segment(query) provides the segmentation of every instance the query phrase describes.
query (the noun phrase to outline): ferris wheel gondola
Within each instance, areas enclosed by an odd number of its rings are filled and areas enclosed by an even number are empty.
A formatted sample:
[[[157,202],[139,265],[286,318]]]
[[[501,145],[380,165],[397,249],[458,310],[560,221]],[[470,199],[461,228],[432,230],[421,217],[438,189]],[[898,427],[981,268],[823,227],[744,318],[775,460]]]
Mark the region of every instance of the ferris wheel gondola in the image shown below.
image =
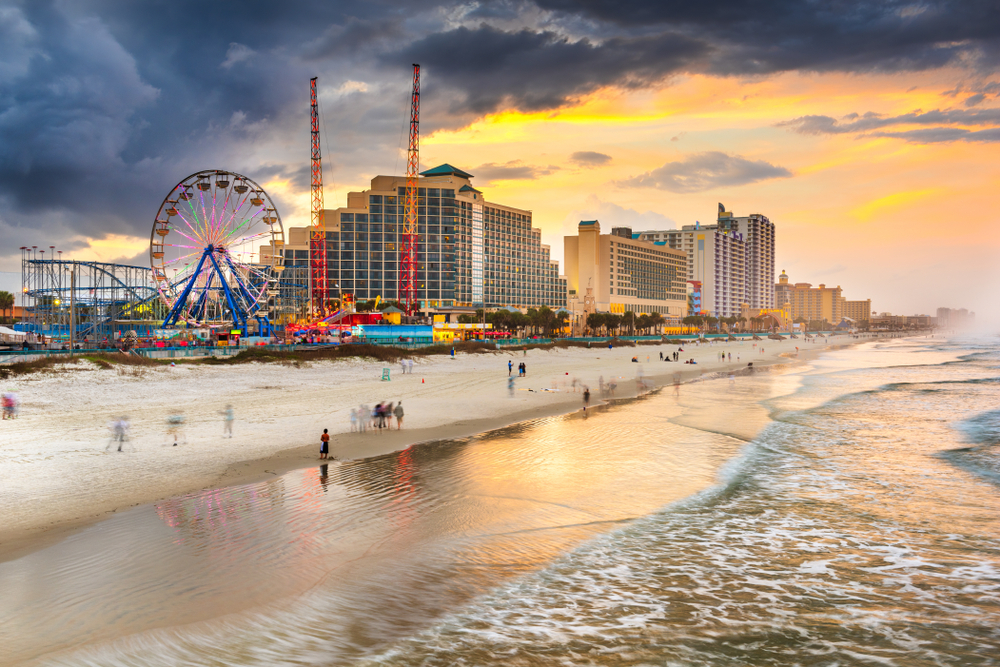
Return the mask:
[[[258,315],[266,305],[269,292],[274,291],[282,266],[278,253],[255,255],[261,246],[282,247],[284,242],[283,227],[275,205],[262,187],[246,176],[222,170],[206,170],[190,175],[179,183],[164,200],[156,216],[151,234],[150,257],[153,279],[161,299],[169,310],[163,325],[220,326],[229,325],[244,330],[248,318]]]

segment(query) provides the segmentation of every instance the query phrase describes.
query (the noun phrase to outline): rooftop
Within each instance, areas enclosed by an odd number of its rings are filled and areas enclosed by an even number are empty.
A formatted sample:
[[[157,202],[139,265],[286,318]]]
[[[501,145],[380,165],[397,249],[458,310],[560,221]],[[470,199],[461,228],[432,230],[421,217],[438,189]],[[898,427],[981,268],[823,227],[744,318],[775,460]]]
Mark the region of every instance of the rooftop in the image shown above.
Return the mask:
[[[420,173],[421,176],[441,176],[452,175],[467,179],[472,179],[474,176],[449,164],[446,163]]]

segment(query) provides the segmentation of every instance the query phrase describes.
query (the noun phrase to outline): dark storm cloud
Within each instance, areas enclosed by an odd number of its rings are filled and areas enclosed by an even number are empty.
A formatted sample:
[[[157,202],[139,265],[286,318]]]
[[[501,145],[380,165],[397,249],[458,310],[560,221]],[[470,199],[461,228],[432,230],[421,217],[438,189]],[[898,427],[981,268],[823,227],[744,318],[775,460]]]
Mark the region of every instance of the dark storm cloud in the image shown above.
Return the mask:
[[[769,179],[791,177],[791,172],[784,168],[761,160],[756,161],[737,156],[731,156],[722,152],[713,151],[691,155],[680,161],[670,162],[659,168],[636,177],[618,182],[619,185],[629,187],[648,187],[680,193],[686,193],[702,191],[720,187],[733,187]]]
[[[487,163],[474,168],[472,172],[478,178],[485,183],[504,180],[533,180],[553,173],[559,169],[557,166],[550,165],[546,167],[536,166],[525,164],[519,160],[515,160],[503,164]]]
[[[505,29],[488,22],[430,33],[381,57],[384,66],[418,61],[433,73],[431,88],[449,90],[453,97],[449,112],[481,114],[508,107],[531,111],[561,107],[604,85],[625,88],[657,85],[677,73],[704,73],[728,76],[760,75],[799,70],[826,72],[916,71],[953,65],[987,71],[1000,64],[1000,3],[980,0],[940,0],[922,3],[848,0],[747,2],[734,0],[694,3],[671,0],[537,0],[537,6],[548,13],[540,26]],[[492,5],[476,2],[464,18],[475,19]],[[508,16],[512,4],[501,3],[499,13]]]
[[[456,112],[490,113],[508,107],[532,111],[561,107],[580,96],[606,86],[634,88],[650,85],[683,68],[707,51],[706,45],[679,34],[611,38],[598,42],[585,39],[574,41],[554,32],[525,29],[509,32],[483,24],[474,28],[463,27],[427,36],[406,47],[401,53],[383,56],[383,62],[418,62],[435,73],[427,93],[439,87],[456,91],[458,96],[452,108]]]
[[[884,71],[919,70],[975,61],[981,68],[993,68],[1000,54],[1000,5],[992,0],[931,0],[919,2],[894,0],[772,0],[765,2],[747,2],[743,0],[715,0],[711,2],[688,2],[684,0],[537,0],[538,6],[566,15],[580,14],[628,29],[680,29],[718,46],[707,65],[707,71],[723,74],[769,73],[800,69],[819,71]]]
[[[184,176],[204,168],[227,168],[254,176],[259,161],[252,157],[258,145],[284,135],[301,135],[302,160],[276,174],[290,179],[295,187],[308,188],[308,178],[300,173],[308,158],[308,79],[319,69],[297,54],[306,44],[317,43],[337,21],[359,49],[364,40],[356,35],[369,7],[362,3],[317,3],[312,11],[291,12],[272,3],[115,2],[99,0],[62,3],[39,1],[0,4],[0,239],[0,261],[19,245],[59,240],[61,247],[108,234],[148,235],[151,220],[165,193]],[[379,120],[375,113],[357,126],[371,129]]]
[[[953,92],[967,114],[982,113],[1000,88],[982,73],[1000,62],[1000,3],[977,0],[933,0],[919,4],[849,0],[747,2],[732,0],[696,3],[673,0],[513,0],[443,3],[430,0],[325,0],[214,2],[190,0],[0,0],[0,263],[13,247],[52,236],[72,242],[113,233],[145,236],[163,194],[186,175],[205,168],[226,168],[250,175],[291,180],[290,199],[306,192],[308,151],[308,78],[320,76],[326,182],[336,185],[335,174],[353,184],[375,174],[391,172],[405,144],[410,62],[420,62],[425,68],[423,132],[464,125],[484,113],[510,108],[539,111],[558,108],[602,87],[635,88],[661,85],[676,73],[755,75],[794,70],[855,72],[917,70],[952,64],[965,73]],[[913,121],[917,130],[867,117],[797,119],[787,126],[801,132],[884,132],[912,142],[917,131],[974,123],[983,130],[919,135],[925,140],[991,141],[988,120]],[[690,164],[696,175],[646,175],[671,187],[696,187],[737,177],[742,158],[732,157],[724,168]],[[496,176],[538,178],[548,167],[490,163]],[[276,196],[284,209],[297,201]],[[763,174],[758,163],[744,169]]]
[[[612,160],[611,156],[602,153],[591,151],[576,151],[570,157],[570,161],[582,166],[592,167],[595,166],[601,166],[607,164]]]
[[[369,20],[350,17],[344,25],[331,25],[321,37],[307,46],[303,55],[308,59],[317,60],[327,58],[359,55],[364,56],[370,45],[385,42],[397,42],[405,36],[402,23],[398,18],[380,18]]]

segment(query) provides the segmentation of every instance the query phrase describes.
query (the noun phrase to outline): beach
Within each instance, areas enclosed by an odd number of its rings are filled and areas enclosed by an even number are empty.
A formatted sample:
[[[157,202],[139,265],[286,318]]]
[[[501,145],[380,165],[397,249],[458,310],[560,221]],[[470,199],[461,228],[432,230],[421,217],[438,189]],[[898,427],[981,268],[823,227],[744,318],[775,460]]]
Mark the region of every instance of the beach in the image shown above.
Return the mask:
[[[591,388],[591,405],[600,403],[599,380],[617,383],[616,398],[638,394],[637,374],[651,387],[747,372],[749,362],[757,369],[796,358],[828,347],[857,342],[846,336],[830,339],[717,343],[685,346],[681,360],[694,359],[697,365],[661,362],[658,356],[678,350],[674,345],[651,345],[498,352],[417,358],[411,373],[401,374],[400,365],[360,359],[315,362],[298,366],[274,363],[227,366],[178,365],[174,367],[99,369],[88,362],[5,381],[3,389],[16,392],[21,400],[20,418],[0,424],[0,494],[5,520],[0,532],[0,559],[8,560],[124,509],[200,489],[259,480],[318,463],[319,437],[325,427],[331,434],[331,456],[341,461],[377,456],[422,442],[464,437],[523,421],[582,409],[582,385]],[[404,429],[351,434],[349,412],[361,404],[372,406],[383,401],[404,403]],[[123,415],[130,421],[130,438],[123,453],[108,448],[111,422]],[[507,362],[526,363],[526,377],[516,379],[513,398],[508,395]],[[166,429],[169,415],[185,415],[179,445],[174,447]],[[229,403],[235,411],[234,438],[224,437],[223,411]],[[719,362],[719,352],[732,353],[732,362]],[[386,368],[392,380],[382,380]]]
[[[535,351],[519,358],[531,369],[547,370],[550,388],[506,397],[506,355],[461,355],[418,362],[405,401],[424,408],[423,422],[409,433],[351,435],[346,417],[334,436],[336,462],[318,462],[318,443],[281,448],[250,462],[222,456],[222,413],[203,395],[205,425],[195,416],[196,396],[185,403],[191,433],[185,446],[137,442],[135,452],[104,454],[110,462],[133,459],[132,473],[154,479],[143,453],[184,452],[217,475],[201,487],[48,530],[25,530],[21,557],[0,560],[0,665],[121,666],[377,665],[646,664],[786,664],[800,655],[828,655],[839,664],[989,664],[996,651],[997,493],[996,342],[922,336],[878,341],[842,338],[787,353],[772,348],[751,374],[709,369],[723,345],[699,349],[706,368],[673,389],[673,374],[653,374],[655,347],[602,350]],[[317,410],[338,407],[313,374],[357,373],[353,387],[376,393],[383,387],[363,375],[379,368],[355,360],[280,370],[263,364],[234,375],[232,367],[186,367],[217,390],[239,397],[237,377],[293,377]],[[634,397],[636,372],[618,374],[619,396],[582,413],[582,398],[563,387],[595,370],[609,380],[607,361],[629,368],[648,350],[643,377],[661,388]],[[461,410],[476,411],[461,423],[446,423],[449,412],[426,387],[450,378],[450,364],[500,377],[477,382],[457,376],[445,395]],[[43,487],[93,502],[83,483],[68,478]],[[492,421],[517,422],[467,436],[441,437]],[[128,476],[122,474],[122,497],[142,496]],[[269,385],[246,383],[241,406]],[[44,473],[52,459],[22,469],[23,478]],[[280,414],[268,429],[295,424],[295,414]],[[569,360],[584,371],[567,376],[557,369]],[[175,488],[197,479],[189,472],[174,477]],[[367,400],[360,389],[339,400]]]

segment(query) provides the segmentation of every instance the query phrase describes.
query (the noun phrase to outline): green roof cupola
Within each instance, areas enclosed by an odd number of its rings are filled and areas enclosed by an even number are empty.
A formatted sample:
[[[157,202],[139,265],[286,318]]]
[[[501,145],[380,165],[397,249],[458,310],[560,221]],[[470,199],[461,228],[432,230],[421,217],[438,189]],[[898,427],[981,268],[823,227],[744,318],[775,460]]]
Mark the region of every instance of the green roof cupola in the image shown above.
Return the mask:
[[[434,168],[421,172],[420,175],[425,177],[440,176],[445,176],[452,175],[467,179],[472,179],[474,176],[449,164],[445,163]]]

